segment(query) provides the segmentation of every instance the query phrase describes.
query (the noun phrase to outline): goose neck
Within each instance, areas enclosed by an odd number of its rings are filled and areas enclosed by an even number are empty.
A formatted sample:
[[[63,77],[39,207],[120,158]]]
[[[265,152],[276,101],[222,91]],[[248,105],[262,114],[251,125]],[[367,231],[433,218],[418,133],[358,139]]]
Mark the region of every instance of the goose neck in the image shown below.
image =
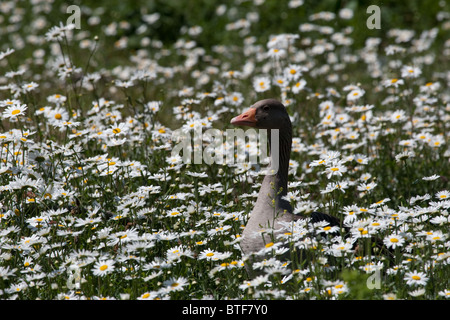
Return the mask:
[[[269,137],[270,158],[271,162],[271,167],[275,169],[276,173],[272,175],[274,176],[272,180],[275,186],[275,189],[280,196],[286,195],[287,193],[288,176],[290,156],[292,140],[292,133],[290,127],[288,127],[283,129],[279,129],[278,132],[271,130]]]

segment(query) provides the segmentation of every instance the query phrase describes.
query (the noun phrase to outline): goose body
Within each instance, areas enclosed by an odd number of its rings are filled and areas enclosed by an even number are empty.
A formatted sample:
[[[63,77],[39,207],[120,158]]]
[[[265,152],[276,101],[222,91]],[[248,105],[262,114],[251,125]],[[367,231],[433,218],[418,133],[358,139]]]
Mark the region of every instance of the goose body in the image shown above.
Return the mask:
[[[265,247],[265,245],[272,242],[273,240],[271,236],[276,236],[276,230],[280,230],[282,227],[281,222],[288,222],[293,221],[295,217],[292,213],[291,205],[285,200],[281,199],[279,195],[276,194],[276,176],[272,175],[266,175],[261,186],[256,203],[250,214],[250,217],[243,232],[243,238],[241,244],[241,248],[246,255],[254,253]],[[273,233],[259,234],[264,230],[269,230],[271,229],[275,231]]]
[[[299,215],[293,214],[291,204],[282,198],[287,194],[288,176],[289,163],[292,141],[292,125],[288,114],[284,105],[275,99],[266,99],[257,102],[245,112],[231,120],[231,124],[239,126],[248,126],[261,129],[278,130],[279,144],[279,150],[278,154],[273,154],[271,149],[271,163],[276,160],[278,164],[278,170],[273,174],[269,174],[264,177],[255,205],[251,212],[243,233],[243,238],[241,242],[241,248],[245,256],[250,256],[264,248],[269,243],[273,241],[272,235],[276,238],[277,230],[281,230],[283,223],[305,218]],[[324,220],[333,225],[339,225],[339,221],[335,218],[323,213],[315,212],[310,216],[313,222]],[[273,234],[260,234],[263,229],[270,229],[274,231]],[[252,263],[245,264],[250,273],[249,266]],[[272,135],[268,132],[269,140]]]

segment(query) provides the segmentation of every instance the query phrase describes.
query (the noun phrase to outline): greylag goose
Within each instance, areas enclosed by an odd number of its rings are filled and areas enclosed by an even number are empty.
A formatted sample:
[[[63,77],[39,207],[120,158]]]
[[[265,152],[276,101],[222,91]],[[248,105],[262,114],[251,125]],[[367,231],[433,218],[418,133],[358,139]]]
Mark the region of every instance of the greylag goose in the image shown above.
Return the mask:
[[[267,228],[271,228],[274,230],[281,229],[283,222],[288,222],[304,218],[306,217],[291,213],[294,212],[289,202],[282,198],[288,193],[288,176],[289,164],[292,140],[292,125],[288,114],[284,105],[275,99],[266,99],[257,102],[248,110],[231,120],[231,124],[238,126],[247,126],[266,130],[278,129],[279,143],[279,155],[270,154],[271,161],[275,161],[274,156],[278,156],[278,171],[274,174],[267,174],[264,178],[256,202],[243,232],[241,244],[241,248],[245,256],[249,256],[264,248],[266,244],[272,242],[270,235],[258,235],[258,231]],[[335,217],[319,212],[312,212],[311,217],[312,223],[325,220],[331,225],[340,225],[340,221]],[[247,263],[246,268],[249,273],[252,273],[251,267],[251,263]],[[268,132],[269,140],[272,132]]]

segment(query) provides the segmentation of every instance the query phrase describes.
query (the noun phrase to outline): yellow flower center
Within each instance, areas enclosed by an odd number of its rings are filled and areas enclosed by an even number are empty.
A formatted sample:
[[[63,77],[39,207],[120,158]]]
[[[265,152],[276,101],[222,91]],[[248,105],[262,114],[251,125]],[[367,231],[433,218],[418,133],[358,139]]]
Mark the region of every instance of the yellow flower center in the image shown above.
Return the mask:
[[[369,232],[363,228],[358,228],[358,231],[363,235],[367,234]]]

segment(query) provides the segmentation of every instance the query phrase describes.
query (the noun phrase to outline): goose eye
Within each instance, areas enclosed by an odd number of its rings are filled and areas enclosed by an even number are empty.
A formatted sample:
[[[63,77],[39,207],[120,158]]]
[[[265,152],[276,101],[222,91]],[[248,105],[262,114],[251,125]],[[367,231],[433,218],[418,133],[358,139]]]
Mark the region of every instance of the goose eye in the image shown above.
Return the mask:
[[[269,111],[270,107],[267,105],[266,104],[263,108],[264,111]]]

